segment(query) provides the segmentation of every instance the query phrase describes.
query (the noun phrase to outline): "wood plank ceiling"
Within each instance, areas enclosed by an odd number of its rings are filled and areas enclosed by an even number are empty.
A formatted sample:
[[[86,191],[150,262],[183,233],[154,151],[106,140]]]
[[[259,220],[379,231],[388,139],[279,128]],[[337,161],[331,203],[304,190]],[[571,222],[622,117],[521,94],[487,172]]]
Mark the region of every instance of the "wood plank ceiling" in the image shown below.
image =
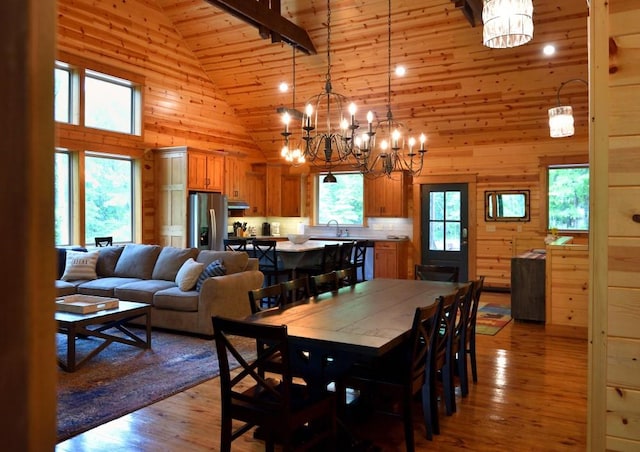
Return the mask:
[[[482,46],[482,23],[473,26],[452,0],[393,0],[392,5],[392,65],[401,64],[407,68],[407,75],[400,79],[393,75],[391,105],[394,116],[413,131],[427,132],[430,148],[448,149],[477,145],[542,141],[548,139],[547,109],[556,104],[556,92],[562,82],[572,78],[587,78],[587,5],[585,0],[534,0],[534,39],[527,45],[510,49],[490,49]],[[235,110],[237,117],[268,159],[277,160],[282,142],[280,119],[276,112],[277,107],[292,107],[292,92],[283,94],[278,91],[280,81],[292,82],[292,49],[288,44],[261,38],[258,29],[204,0],[156,0],[171,20],[216,86]],[[385,117],[387,100],[387,0],[331,0],[331,75],[334,91],[345,95],[358,104],[358,119],[364,124],[366,111],[373,110],[379,119]],[[327,9],[325,0],[281,0],[281,16],[308,32],[318,54],[296,53],[296,108],[303,110],[305,101],[322,90],[327,72]],[[575,83],[563,87],[561,100],[573,106],[576,119],[576,136],[587,136],[588,112],[588,93],[583,84]],[[541,49],[547,44],[556,45],[556,55],[544,56]]]

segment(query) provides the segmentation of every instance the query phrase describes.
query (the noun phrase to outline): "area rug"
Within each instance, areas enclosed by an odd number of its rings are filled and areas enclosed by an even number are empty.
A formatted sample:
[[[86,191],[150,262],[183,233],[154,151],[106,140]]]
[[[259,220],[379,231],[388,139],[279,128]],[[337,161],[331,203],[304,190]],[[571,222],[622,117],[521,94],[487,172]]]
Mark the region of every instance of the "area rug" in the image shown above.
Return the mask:
[[[152,335],[152,349],[146,350],[114,342],[72,374],[58,368],[57,438],[59,442],[102,424],[151,404],[219,375],[219,370],[214,341],[191,336],[153,330]],[[99,340],[94,338],[78,338],[75,343],[80,356],[95,347]],[[244,339],[237,344],[243,356],[251,357],[255,352],[255,343]],[[66,336],[57,334],[57,356],[66,356]]]
[[[476,324],[476,333],[484,335],[495,335],[506,325],[512,320],[511,315],[510,307],[500,304],[489,303],[483,304],[481,303],[478,309]]]

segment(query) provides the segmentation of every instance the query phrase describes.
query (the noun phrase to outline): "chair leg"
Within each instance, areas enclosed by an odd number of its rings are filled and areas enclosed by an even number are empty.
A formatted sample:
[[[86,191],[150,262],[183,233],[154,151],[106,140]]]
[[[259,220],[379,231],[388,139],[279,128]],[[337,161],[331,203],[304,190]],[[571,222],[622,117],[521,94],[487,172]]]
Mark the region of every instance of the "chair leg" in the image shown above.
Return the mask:
[[[475,336],[472,336],[470,345],[470,349],[469,351],[471,364],[473,383],[477,383],[478,379],[477,375],[476,352]]]
[[[469,391],[468,384],[468,376],[467,359],[467,355],[466,350],[463,349],[458,353],[457,360],[459,380],[460,380],[461,394],[464,397],[468,396]]]
[[[403,409],[404,413],[403,414],[405,437],[406,448],[407,452],[415,452],[414,434],[413,427],[412,404],[412,396],[409,391],[405,391],[408,393],[404,395]]]
[[[437,401],[437,397],[434,390],[435,380],[431,378],[431,382],[426,382],[422,388],[422,396],[423,414],[426,431],[427,440],[433,440],[433,434],[440,434],[439,425]]]
[[[447,363],[444,367],[442,371],[442,376],[443,390],[445,402],[446,414],[449,416],[456,412],[455,397],[455,391],[453,377],[453,363]]]
[[[221,452],[231,452],[232,432],[232,422],[231,418],[227,418],[223,417],[221,424],[221,443],[220,448]]]

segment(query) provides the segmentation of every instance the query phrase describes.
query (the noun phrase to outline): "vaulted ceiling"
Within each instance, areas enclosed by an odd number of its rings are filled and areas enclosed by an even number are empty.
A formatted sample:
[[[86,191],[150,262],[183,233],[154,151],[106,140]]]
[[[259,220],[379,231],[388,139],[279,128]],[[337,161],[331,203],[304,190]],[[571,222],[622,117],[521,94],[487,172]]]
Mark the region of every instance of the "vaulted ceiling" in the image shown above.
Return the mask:
[[[478,2],[442,0],[392,0],[391,53],[392,67],[400,63],[408,69],[403,79],[393,75],[391,105],[394,117],[416,132],[423,131],[428,135],[430,148],[454,148],[493,143],[548,140],[547,109],[555,105],[557,89],[564,80],[587,77],[587,5],[585,0],[534,0],[534,39],[526,45],[510,49],[489,49],[482,45],[482,22],[472,26],[465,5]],[[157,0],[213,82],[236,112],[237,118],[254,138],[256,144],[269,159],[277,159],[282,142],[280,118],[275,109],[293,104],[292,93],[279,93],[279,82],[293,83],[292,47],[286,43],[263,39],[259,29],[205,0]],[[379,119],[386,115],[388,75],[387,0],[331,0],[331,76],[334,90],[356,102],[361,123],[367,110],[373,110]],[[322,91],[327,73],[327,0],[280,0],[281,16],[307,32],[318,53],[296,53],[296,108],[302,110],[307,99]],[[588,94],[583,84],[571,84],[562,89],[562,101],[574,105],[577,135],[587,136]],[[549,57],[541,53],[545,44],[555,44],[556,54]]]

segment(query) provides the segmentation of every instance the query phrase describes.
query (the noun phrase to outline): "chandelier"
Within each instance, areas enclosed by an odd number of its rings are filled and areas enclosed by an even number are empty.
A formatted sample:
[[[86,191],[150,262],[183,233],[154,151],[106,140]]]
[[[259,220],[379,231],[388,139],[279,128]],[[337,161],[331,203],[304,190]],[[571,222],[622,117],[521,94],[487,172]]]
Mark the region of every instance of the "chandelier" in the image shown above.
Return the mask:
[[[519,46],[525,44],[531,40],[533,36],[533,5],[532,0],[485,0],[482,13],[482,17],[484,26],[483,31],[483,44],[488,47],[493,48],[507,48]]]
[[[579,78],[571,79],[561,84],[557,92],[557,106],[549,109],[548,112],[549,119],[550,137],[555,138],[566,137],[574,135],[574,120],[572,107],[567,105],[561,105],[560,100],[560,90],[567,84],[573,82],[582,82],[588,86],[588,82]]]
[[[359,126],[355,118],[355,114],[357,109],[355,103],[350,103],[346,97],[333,91],[331,79],[331,17],[330,0],[327,1],[327,70],[324,88],[322,92],[308,100],[304,111],[302,128],[303,132],[302,138],[305,142],[303,157],[308,161],[315,164],[322,164],[330,170],[336,164],[344,163],[352,154],[355,134]],[[349,103],[349,119],[344,116],[345,106]]]
[[[368,130],[355,138],[355,143],[352,153],[362,173],[374,176],[383,175],[390,177],[393,171],[406,171],[413,175],[419,175],[422,169],[424,156],[426,152],[426,136],[422,133],[417,141],[415,137],[407,137],[406,128],[404,124],[394,119],[391,106],[391,0],[388,1],[388,90],[386,119],[379,121],[374,130],[372,125],[373,115],[370,111],[367,115]]]

